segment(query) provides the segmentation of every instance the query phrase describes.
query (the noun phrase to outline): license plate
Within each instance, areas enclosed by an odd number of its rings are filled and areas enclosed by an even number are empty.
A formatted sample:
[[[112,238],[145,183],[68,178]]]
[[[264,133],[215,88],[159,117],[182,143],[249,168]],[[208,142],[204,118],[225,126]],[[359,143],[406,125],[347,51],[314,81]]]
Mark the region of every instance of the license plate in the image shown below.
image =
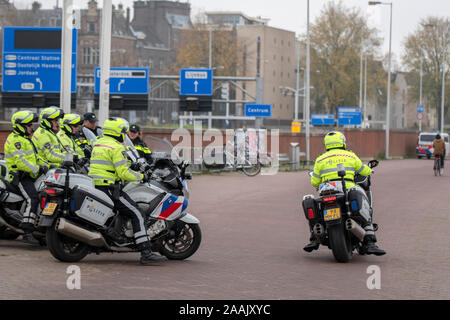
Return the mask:
[[[48,216],[52,215],[57,207],[57,203],[48,203],[42,212],[43,215],[50,215]]]
[[[327,221],[338,219],[341,217],[341,213],[340,208],[329,208],[331,209],[326,209],[324,212],[324,220]]]

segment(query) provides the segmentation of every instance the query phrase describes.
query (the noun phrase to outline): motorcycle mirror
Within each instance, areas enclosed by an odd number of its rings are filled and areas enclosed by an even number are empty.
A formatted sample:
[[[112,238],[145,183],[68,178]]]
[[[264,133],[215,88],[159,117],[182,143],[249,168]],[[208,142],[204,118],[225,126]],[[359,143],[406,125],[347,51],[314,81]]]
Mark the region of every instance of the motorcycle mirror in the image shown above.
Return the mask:
[[[313,171],[309,171],[309,173],[308,173],[311,178],[313,175]]]
[[[375,168],[377,165],[378,167],[379,161],[374,159],[374,160],[369,161],[368,167],[369,166],[371,168]]]

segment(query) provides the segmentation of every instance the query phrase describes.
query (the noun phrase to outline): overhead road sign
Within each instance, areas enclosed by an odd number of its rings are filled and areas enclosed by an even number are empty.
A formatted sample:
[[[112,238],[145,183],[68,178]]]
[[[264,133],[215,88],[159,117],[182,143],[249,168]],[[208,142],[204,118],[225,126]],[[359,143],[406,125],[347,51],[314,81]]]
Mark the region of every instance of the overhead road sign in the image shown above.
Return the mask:
[[[179,94],[189,96],[213,96],[213,73],[212,69],[180,69],[180,89]]]
[[[3,60],[2,83],[2,92],[8,92],[33,93],[60,93],[61,89],[61,28],[21,27],[4,27],[3,32]],[[72,61],[71,84],[71,92],[76,93],[77,37],[77,29],[73,29],[72,44]]]
[[[270,104],[245,104],[245,116],[250,117],[271,117],[271,111],[272,105]]]
[[[110,94],[117,94],[121,95],[126,94],[134,94],[138,95],[143,94],[148,95],[149,89],[149,73],[148,68],[120,68],[116,67],[114,68],[110,68],[110,81],[109,86],[110,90]],[[99,95],[100,89],[100,69],[98,66],[95,70],[95,80],[94,93]]]
[[[335,115],[333,114],[311,114],[311,125],[335,125]]]
[[[361,125],[362,116],[361,109],[362,108],[354,107],[338,107],[338,124],[339,126],[346,125]]]

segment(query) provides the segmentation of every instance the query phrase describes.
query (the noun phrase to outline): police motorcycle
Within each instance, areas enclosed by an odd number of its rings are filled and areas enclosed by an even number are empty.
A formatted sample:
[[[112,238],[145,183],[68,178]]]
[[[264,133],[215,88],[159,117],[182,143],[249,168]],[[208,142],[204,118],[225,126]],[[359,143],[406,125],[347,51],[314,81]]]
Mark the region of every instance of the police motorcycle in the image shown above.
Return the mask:
[[[88,176],[70,172],[68,169],[58,169],[48,175],[44,182],[46,186],[47,196],[44,200],[45,204],[39,226],[46,228],[47,245],[52,255],[57,259],[64,262],[78,262],[90,253],[115,252],[138,252],[135,242],[130,218],[120,215],[114,208],[114,204],[108,196],[94,186],[93,179]],[[183,260],[194,254],[201,244],[201,232],[198,219],[186,212],[189,196],[186,180],[191,179],[190,174],[186,173],[187,163],[172,160],[172,145],[167,141],[160,140],[164,148],[155,152],[153,165],[149,168],[144,159],[139,159],[139,155],[127,135],[124,144],[131,159],[141,164],[141,170],[151,178],[144,182],[130,182],[120,187],[137,203],[144,218],[146,227],[152,243],[152,249],[172,260]],[[70,167],[72,160],[68,157],[62,167]],[[96,137],[90,137],[91,146],[95,144]]]
[[[346,174],[344,167],[340,164],[338,165],[340,181],[326,181],[319,186],[319,190],[320,196],[316,198],[312,195],[304,195],[302,204],[305,216],[312,228],[313,235],[319,240],[321,244],[331,249],[335,260],[339,262],[349,262],[355,249],[361,255],[365,255],[362,243],[366,232],[362,226],[366,224],[371,218],[372,203],[371,176],[366,177],[356,174],[354,180],[357,186],[361,187],[364,193],[355,189],[359,187],[351,188],[347,190],[344,178]],[[368,164],[369,168],[374,168],[380,163],[376,160],[372,160]],[[375,232],[379,227],[373,223]]]
[[[9,240],[14,240],[25,233],[19,227],[19,226],[23,219],[23,215],[26,208],[26,201],[19,189],[15,184],[10,182],[8,178],[9,174],[6,162],[5,160],[0,160],[0,239]],[[35,180],[35,187],[40,197],[46,193],[44,181],[46,177],[46,174],[42,174]],[[45,246],[45,230],[39,229],[38,230],[33,232],[33,236],[39,241],[40,245]],[[73,172],[87,172],[86,166],[89,162],[85,162],[81,166],[74,162],[70,169]],[[37,216],[36,227],[38,224],[42,205],[37,208]],[[22,173],[17,173],[15,179],[20,180]],[[56,171],[52,167],[47,174]]]

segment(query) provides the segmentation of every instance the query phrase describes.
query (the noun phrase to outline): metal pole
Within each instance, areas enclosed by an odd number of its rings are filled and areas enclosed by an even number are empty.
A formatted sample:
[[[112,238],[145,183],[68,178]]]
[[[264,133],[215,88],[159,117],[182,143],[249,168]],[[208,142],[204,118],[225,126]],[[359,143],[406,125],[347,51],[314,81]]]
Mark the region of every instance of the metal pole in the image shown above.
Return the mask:
[[[367,121],[367,55],[365,55],[365,59],[364,74],[364,126],[366,127],[368,119]]]
[[[294,106],[294,121],[298,121],[298,109],[299,103],[298,99],[299,87],[300,67],[300,43],[298,43],[297,50],[297,64],[296,83],[296,89],[294,97],[295,97]]]
[[[66,114],[71,112],[71,82],[72,60],[72,43],[73,21],[73,0],[64,0],[63,7],[62,34],[61,59],[61,68],[60,91],[60,106]]]
[[[100,68],[101,72],[100,79],[99,110],[99,116],[100,126],[109,116],[109,90],[110,68],[111,39],[112,13],[112,0],[103,0],[102,19],[102,24],[100,44]]]
[[[421,55],[420,62],[420,73],[419,90],[419,105],[422,105],[422,86],[423,68],[423,55]],[[422,128],[422,119],[419,119],[419,132],[421,132]]]
[[[363,54],[362,41],[362,37],[361,40],[360,57],[360,80],[359,97],[359,107],[362,108],[362,86],[363,62]]]
[[[445,54],[444,56],[442,66],[442,87],[441,106],[441,121],[440,128],[441,128],[440,132],[443,133],[444,133],[444,112],[445,94]]]
[[[209,33],[209,69],[213,68],[212,67],[212,30],[210,26]]]
[[[387,93],[387,97],[386,118],[386,150],[385,152],[387,160],[389,157],[389,139],[390,117],[390,99],[391,77],[391,53],[392,31],[392,3],[388,3],[390,6],[390,26],[389,47],[389,53],[388,70],[388,74]]]
[[[310,160],[310,115],[309,117],[310,109],[310,41],[309,18],[309,10],[310,6],[309,4],[309,0],[307,0],[307,41],[306,64],[306,115],[305,119],[306,129],[306,161],[309,162]]]

